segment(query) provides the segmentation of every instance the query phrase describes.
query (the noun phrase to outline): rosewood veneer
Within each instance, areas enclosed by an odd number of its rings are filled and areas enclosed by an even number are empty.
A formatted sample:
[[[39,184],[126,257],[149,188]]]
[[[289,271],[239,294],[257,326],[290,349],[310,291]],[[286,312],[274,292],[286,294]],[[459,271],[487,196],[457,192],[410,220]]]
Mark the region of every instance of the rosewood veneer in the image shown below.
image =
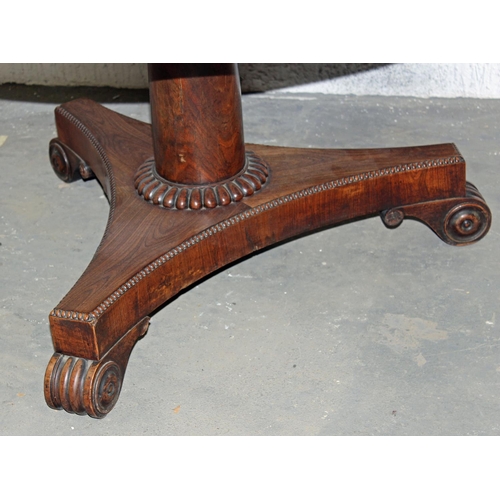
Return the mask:
[[[405,217],[416,218],[429,226],[442,240],[452,245],[466,245],[481,239],[490,228],[491,213],[477,189],[466,181],[465,162],[454,144],[381,149],[302,149],[264,146],[244,143],[240,89],[236,64],[149,64],[152,125],[128,118],[89,100],[79,99],[58,107],[55,112],[58,137],[50,142],[49,153],[54,172],[66,182],[97,177],[110,203],[109,220],[101,242],[89,266],[71,290],[51,312],[49,318],[55,353],[49,361],[44,382],[45,399],[50,407],[102,419],[111,410],[118,399],[129,357],[136,341],[147,332],[150,314],[182,289],[231,262],[280,241],[355,218],[380,214],[386,226],[397,227]]]

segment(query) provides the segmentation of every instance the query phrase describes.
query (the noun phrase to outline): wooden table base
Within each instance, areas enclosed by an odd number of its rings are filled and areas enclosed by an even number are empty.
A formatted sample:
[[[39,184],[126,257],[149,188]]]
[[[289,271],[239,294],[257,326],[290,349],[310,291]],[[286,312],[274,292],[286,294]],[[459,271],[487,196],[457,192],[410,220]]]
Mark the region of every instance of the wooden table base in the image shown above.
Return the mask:
[[[151,313],[187,286],[243,256],[295,236],[352,219],[380,214],[388,227],[398,226],[406,216],[426,223],[442,240],[452,245],[466,245],[481,239],[491,226],[491,213],[477,189],[466,181],[464,161],[454,144],[399,148],[346,150],[282,148],[243,143],[238,122],[241,113],[225,103],[228,84],[233,97],[235,74],[218,68],[205,75],[165,74],[171,65],[151,65],[153,126],[125,117],[92,101],[80,99],[56,108],[57,138],[50,143],[50,156],[55,173],[67,182],[96,175],[110,202],[109,220],[102,241],[84,274],[49,316],[55,352],[45,374],[45,397],[49,407],[102,419],[117,402],[128,360],[136,340],[146,333]],[[188,114],[185,98],[190,91],[199,97],[205,91],[196,86],[215,82],[217,98],[206,96],[216,120],[223,116],[214,137],[210,138],[212,124],[206,131],[199,127],[214,117],[199,112],[207,103],[192,100],[193,125],[180,124],[181,132],[190,131],[179,140],[179,116]],[[205,150],[198,154],[193,144],[200,136]],[[166,133],[173,124],[178,128],[174,139]],[[169,97],[165,103],[160,102],[163,90]],[[165,84],[176,86],[174,91],[163,88]],[[174,109],[181,99],[184,108]],[[229,127],[239,133],[227,134]]]

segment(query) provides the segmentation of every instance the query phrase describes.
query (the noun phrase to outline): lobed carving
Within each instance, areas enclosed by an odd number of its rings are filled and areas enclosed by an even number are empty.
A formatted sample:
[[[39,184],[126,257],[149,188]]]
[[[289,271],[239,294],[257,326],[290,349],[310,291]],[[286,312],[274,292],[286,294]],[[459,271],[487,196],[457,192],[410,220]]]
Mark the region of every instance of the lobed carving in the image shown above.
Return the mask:
[[[45,373],[44,386],[44,395],[48,406],[56,410],[64,410],[69,413],[81,415],[88,415],[94,418],[103,418],[110,412],[115,405],[119,397],[129,357],[136,341],[146,333],[149,323],[149,317],[145,317],[134,326],[99,360],[91,360],[55,352],[50,360]]]
[[[107,361],[102,363],[81,358],[55,353],[52,358],[47,368],[45,382],[45,395],[47,403],[51,408],[58,410],[62,409],[69,413],[81,415],[89,415],[96,418],[102,418],[113,408],[120,394],[123,376],[120,366],[115,361]]]
[[[81,358],[56,353],[52,357],[47,368],[45,387],[46,400],[49,406],[54,409],[63,409],[69,413],[74,413],[80,415],[86,414],[86,407],[83,397],[85,380],[92,362]]]
[[[183,210],[188,209],[194,210],[209,209],[230,204],[252,195],[259,190],[266,184],[269,174],[269,168],[259,157],[251,152],[246,152],[246,164],[240,173],[224,182],[218,184],[203,186],[182,185],[170,182],[160,177],[156,171],[154,158],[148,159],[138,170],[134,178],[136,191],[147,201],[162,208]]]

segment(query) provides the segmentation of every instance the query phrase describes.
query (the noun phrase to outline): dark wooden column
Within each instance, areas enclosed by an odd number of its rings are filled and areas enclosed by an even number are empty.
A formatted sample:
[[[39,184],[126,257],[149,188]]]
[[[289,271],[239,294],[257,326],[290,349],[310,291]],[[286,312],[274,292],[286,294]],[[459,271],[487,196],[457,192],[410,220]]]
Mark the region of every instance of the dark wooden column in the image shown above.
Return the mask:
[[[157,174],[169,182],[186,185],[199,186],[219,183],[236,175],[243,169],[245,162],[245,154],[239,78],[236,64],[162,64],[149,64],[150,95],[152,115],[155,166]]]

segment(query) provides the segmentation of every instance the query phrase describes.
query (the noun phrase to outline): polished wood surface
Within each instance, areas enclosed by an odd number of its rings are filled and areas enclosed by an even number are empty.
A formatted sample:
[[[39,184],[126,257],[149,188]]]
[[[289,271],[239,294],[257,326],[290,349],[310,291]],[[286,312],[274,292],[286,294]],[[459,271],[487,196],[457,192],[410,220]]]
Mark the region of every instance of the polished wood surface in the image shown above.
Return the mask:
[[[156,170],[161,177],[174,183],[192,185],[204,185],[220,182],[238,174],[245,164],[245,153],[239,77],[236,64],[149,64],[150,93]]]
[[[491,224],[491,213],[476,188],[467,182],[465,162],[454,144],[382,149],[298,149],[247,144],[242,147],[241,102],[235,98],[236,74],[233,65],[208,65],[198,71],[195,66],[151,65],[153,126],[122,116],[90,100],[77,100],[56,108],[57,138],[50,143],[52,164],[58,176],[68,181],[95,174],[110,201],[109,223],[96,254],[76,284],[49,315],[55,353],[45,373],[45,397],[50,407],[102,419],[116,403],[130,353],[136,340],[145,333],[152,312],[191,284],[243,256],[295,236],[357,218],[380,214],[386,226],[395,227],[406,217],[416,218],[429,226],[441,239],[452,245],[470,244],[485,236]],[[184,151],[186,162],[179,160]]]

